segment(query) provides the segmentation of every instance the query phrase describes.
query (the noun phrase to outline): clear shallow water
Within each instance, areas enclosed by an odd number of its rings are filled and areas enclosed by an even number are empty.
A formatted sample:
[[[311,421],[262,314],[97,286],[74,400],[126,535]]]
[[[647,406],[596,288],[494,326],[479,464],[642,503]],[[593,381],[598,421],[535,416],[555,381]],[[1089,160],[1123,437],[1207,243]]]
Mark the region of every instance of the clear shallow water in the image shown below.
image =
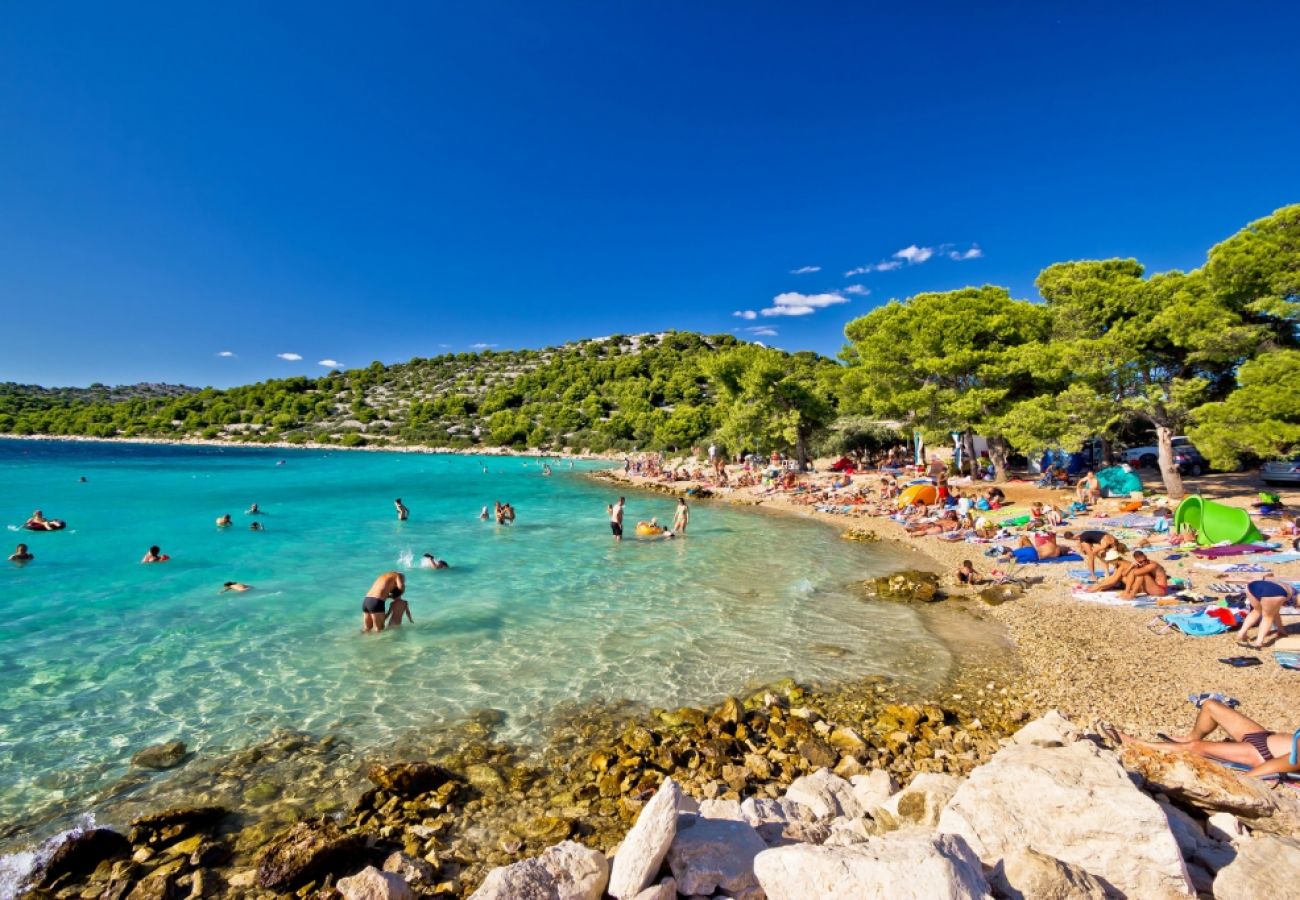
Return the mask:
[[[865,604],[847,589],[853,581],[915,563],[908,553],[845,542],[826,526],[695,503],[689,537],[673,541],[610,540],[605,509],[614,491],[558,464],[547,479],[533,459],[183,447],[124,444],[0,441],[0,520],[11,543],[27,542],[37,560],[24,567],[0,563],[0,821],[39,818],[42,810],[68,809],[128,772],[131,753],[151,743],[180,738],[203,757],[228,753],[282,728],[338,733],[362,751],[487,706],[506,711],[506,737],[534,738],[549,709],[571,701],[628,699],[654,705],[697,703],[785,676],[816,682],[885,674],[923,685],[941,678],[951,657],[903,605]],[[408,570],[408,593],[416,625],[377,635],[360,635],[360,600],[375,576],[427,551],[451,561],[450,571]],[[629,492],[627,519],[672,519],[673,499]],[[519,522],[504,528],[478,520],[479,510],[496,498],[515,504]],[[16,530],[35,507],[70,524],[62,533],[34,533]],[[259,503],[266,532],[249,532],[244,508]],[[144,566],[138,560],[156,542],[173,560]],[[411,520],[398,523],[391,503],[399,495],[411,509]],[[226,579],[255,585],[249,593],[218,593]],[[228,511],[236,525],[218,531],[213,519]]]

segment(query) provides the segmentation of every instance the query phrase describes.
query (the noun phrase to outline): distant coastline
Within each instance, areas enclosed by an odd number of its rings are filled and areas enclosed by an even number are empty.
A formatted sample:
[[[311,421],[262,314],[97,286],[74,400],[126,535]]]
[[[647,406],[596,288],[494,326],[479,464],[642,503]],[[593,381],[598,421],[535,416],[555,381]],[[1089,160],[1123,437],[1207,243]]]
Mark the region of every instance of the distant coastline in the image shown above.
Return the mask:
[[[431,447],[419,444],[396,444],[353,446],[315,442],[290,442],[286,441],[254,442],[198,438],[116,437],[109,438],[80,435],[30,435],[0,434],[0,440],[118,444],[124,443],[146,445],[175,446],[199,446],[231,448],[298,450],[321,450],[355,452],[384,452],[439,455],[517,457],[526,458],[550,458],[617,461],[627,453],[607,451],[603,452],[583,451],[578,453],[566,451],[545,451],[537,449],[519,450],[503,447],[489,446],[474,448]]]

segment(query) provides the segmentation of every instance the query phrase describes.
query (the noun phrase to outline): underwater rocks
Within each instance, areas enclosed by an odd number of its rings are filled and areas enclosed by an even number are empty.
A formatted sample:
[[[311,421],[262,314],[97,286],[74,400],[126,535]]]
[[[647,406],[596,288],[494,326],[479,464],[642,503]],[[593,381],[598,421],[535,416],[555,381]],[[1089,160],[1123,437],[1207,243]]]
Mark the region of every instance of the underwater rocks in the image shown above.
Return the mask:
[[[32,883],[40,887],[49,889],[63,882],[74,882],[93,872],[103,863],[128,856],[131,850],[130,843],[125,836],[106,828],[96,828],[70,834],[60,843],[32,879]]]
[[[132,765],[142,768],[157,770],[165,770],[174,768],[184,762],[188,755],[187,745],[182,741],[177,740],[144,748],[133,755],[131,759]]]
[[[862,586],[867,595],[874,599],[916,602],[933,602],[945,599],[945,595],[940,590],[940,576],[933,572],[918,570],[906,570],[887,576],[880,576],[864,582]]]

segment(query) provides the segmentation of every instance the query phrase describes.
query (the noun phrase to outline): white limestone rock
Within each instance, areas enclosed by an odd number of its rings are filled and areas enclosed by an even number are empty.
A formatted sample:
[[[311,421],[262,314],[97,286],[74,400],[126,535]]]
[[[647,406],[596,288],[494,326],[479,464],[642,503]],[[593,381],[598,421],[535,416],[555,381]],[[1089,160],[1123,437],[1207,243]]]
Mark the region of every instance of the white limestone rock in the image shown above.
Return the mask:
[[[938,833],[963,836],[986,866],[993,868],[1012,850],[1027,846],[1083,869],[1130,896],[1161,900],[1195,895],[1180,849],[1162,809],[1136,787],[1113,753],[1084,740],[1057,747],[1013,743],[1003,748],[960,786],[938,819]]]
[[[1025,725],[1011,737],[1011,741],[1016,744],[1049,747],[1065,746],[1081,739],[1082,734],[1079,728],[1055,710],[1051,710],[1041,717]]]
[[[552,875],[538,859],[534,858],[491,870],[479,888],[471,895],[470,900],[560,900],[560,895]]]
[[[680,787],[673,779],[667,778],[641,811],[635,824],[624,839],[614,859],[607,892],[619,900],[629,900],[649,886],[657,874],[676,834],[678,807],[682,794]]]
[[[677,900],[678,894],[675,880],[670,877],[657,885],[647,888],[635,896],[632,900]]]
[[[726,799],[706,799],[700,803],[698,815],[703,818],[745,821],[745,817],[741,808],[741,804],[738,800]]]
[[[824,767],[793,781],[786,790],[785,799],[803,805],[819,820],[842,816],[856,817],[866,812],[856,799],[851,784]]]
[[[609,864],[604,854],[574,841],[567,840],[544,850],[537,858],[553,877],[560,900],[601,900],[609,879]]]
[[[854,795],[862,809],[869,811],[883,804],[900,789],[892,773],[882,769],[876,769],[864,774],[856,775],[849,779]]]
[[[412,900],[412,893],[408,884],[402,877],[394,873],[382,871],[372,866],[368,866],[360,872],[352,876],[340,879],[336,885],[337,890],[347,900]]]
[[[767,850],[755,857],[755,874],[768,900],[860,900],[864,898],[888,898],[892,900],[986,900],[991,896],[978,859],[964,839],[954,835],[934,836],[917,831],[897,832],[849,847],[797,845]]]
[[[1233,862],[1220,870],[1213,881],[1213,894],[1216,900],[1263,900],[1267,898],[1295,897],[1300,883],[1300,842],[1294,838],[1265,834],[1257,834],[1237,845],[1237,855]]]
[[[871,810],[871,815],[881,830],[888,831],[911,826],[931,828],[938,823],[941,812],[961,785],[961,780],[951,775],[935,773],[918,773],[905,788]]]
[[[741,892],[758,886],[753,871],[753,860],[757,854],[766,850],[767,846],[752,826],[742,821],[726,819],[697,818],[690,827],[679,828],[667,857],[679,891],[686,894],[711,894],[720,889],[730,892]]]
[[[1107,894],[1103,883],[1085,870],[1029,848],[1016,848],[1008,853],[995,868],[989,880],[999,896],[1016,900],[1107,900]]]

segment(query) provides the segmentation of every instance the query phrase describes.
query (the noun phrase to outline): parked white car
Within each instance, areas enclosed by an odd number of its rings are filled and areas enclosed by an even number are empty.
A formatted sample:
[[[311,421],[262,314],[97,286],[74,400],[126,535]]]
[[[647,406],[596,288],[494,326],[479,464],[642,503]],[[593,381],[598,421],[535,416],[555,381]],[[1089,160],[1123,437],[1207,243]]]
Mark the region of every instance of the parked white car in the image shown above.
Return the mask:
[[[1261,468],[1262,480],[1267,484],[1273,485],[1300,484],[1300,454],[1289,459],[1266,462]]]
[[[1195,476],[1202,474],[1208,467],[1205,459],[1186,436],[1175,436],[1171,440],[1174,457],[1180,473]],[[1143,446],[1128,449],[1123,452],[1123,460],[1136,468],[1148,467],[1153,469],[1158,463],[1158,446]]]

